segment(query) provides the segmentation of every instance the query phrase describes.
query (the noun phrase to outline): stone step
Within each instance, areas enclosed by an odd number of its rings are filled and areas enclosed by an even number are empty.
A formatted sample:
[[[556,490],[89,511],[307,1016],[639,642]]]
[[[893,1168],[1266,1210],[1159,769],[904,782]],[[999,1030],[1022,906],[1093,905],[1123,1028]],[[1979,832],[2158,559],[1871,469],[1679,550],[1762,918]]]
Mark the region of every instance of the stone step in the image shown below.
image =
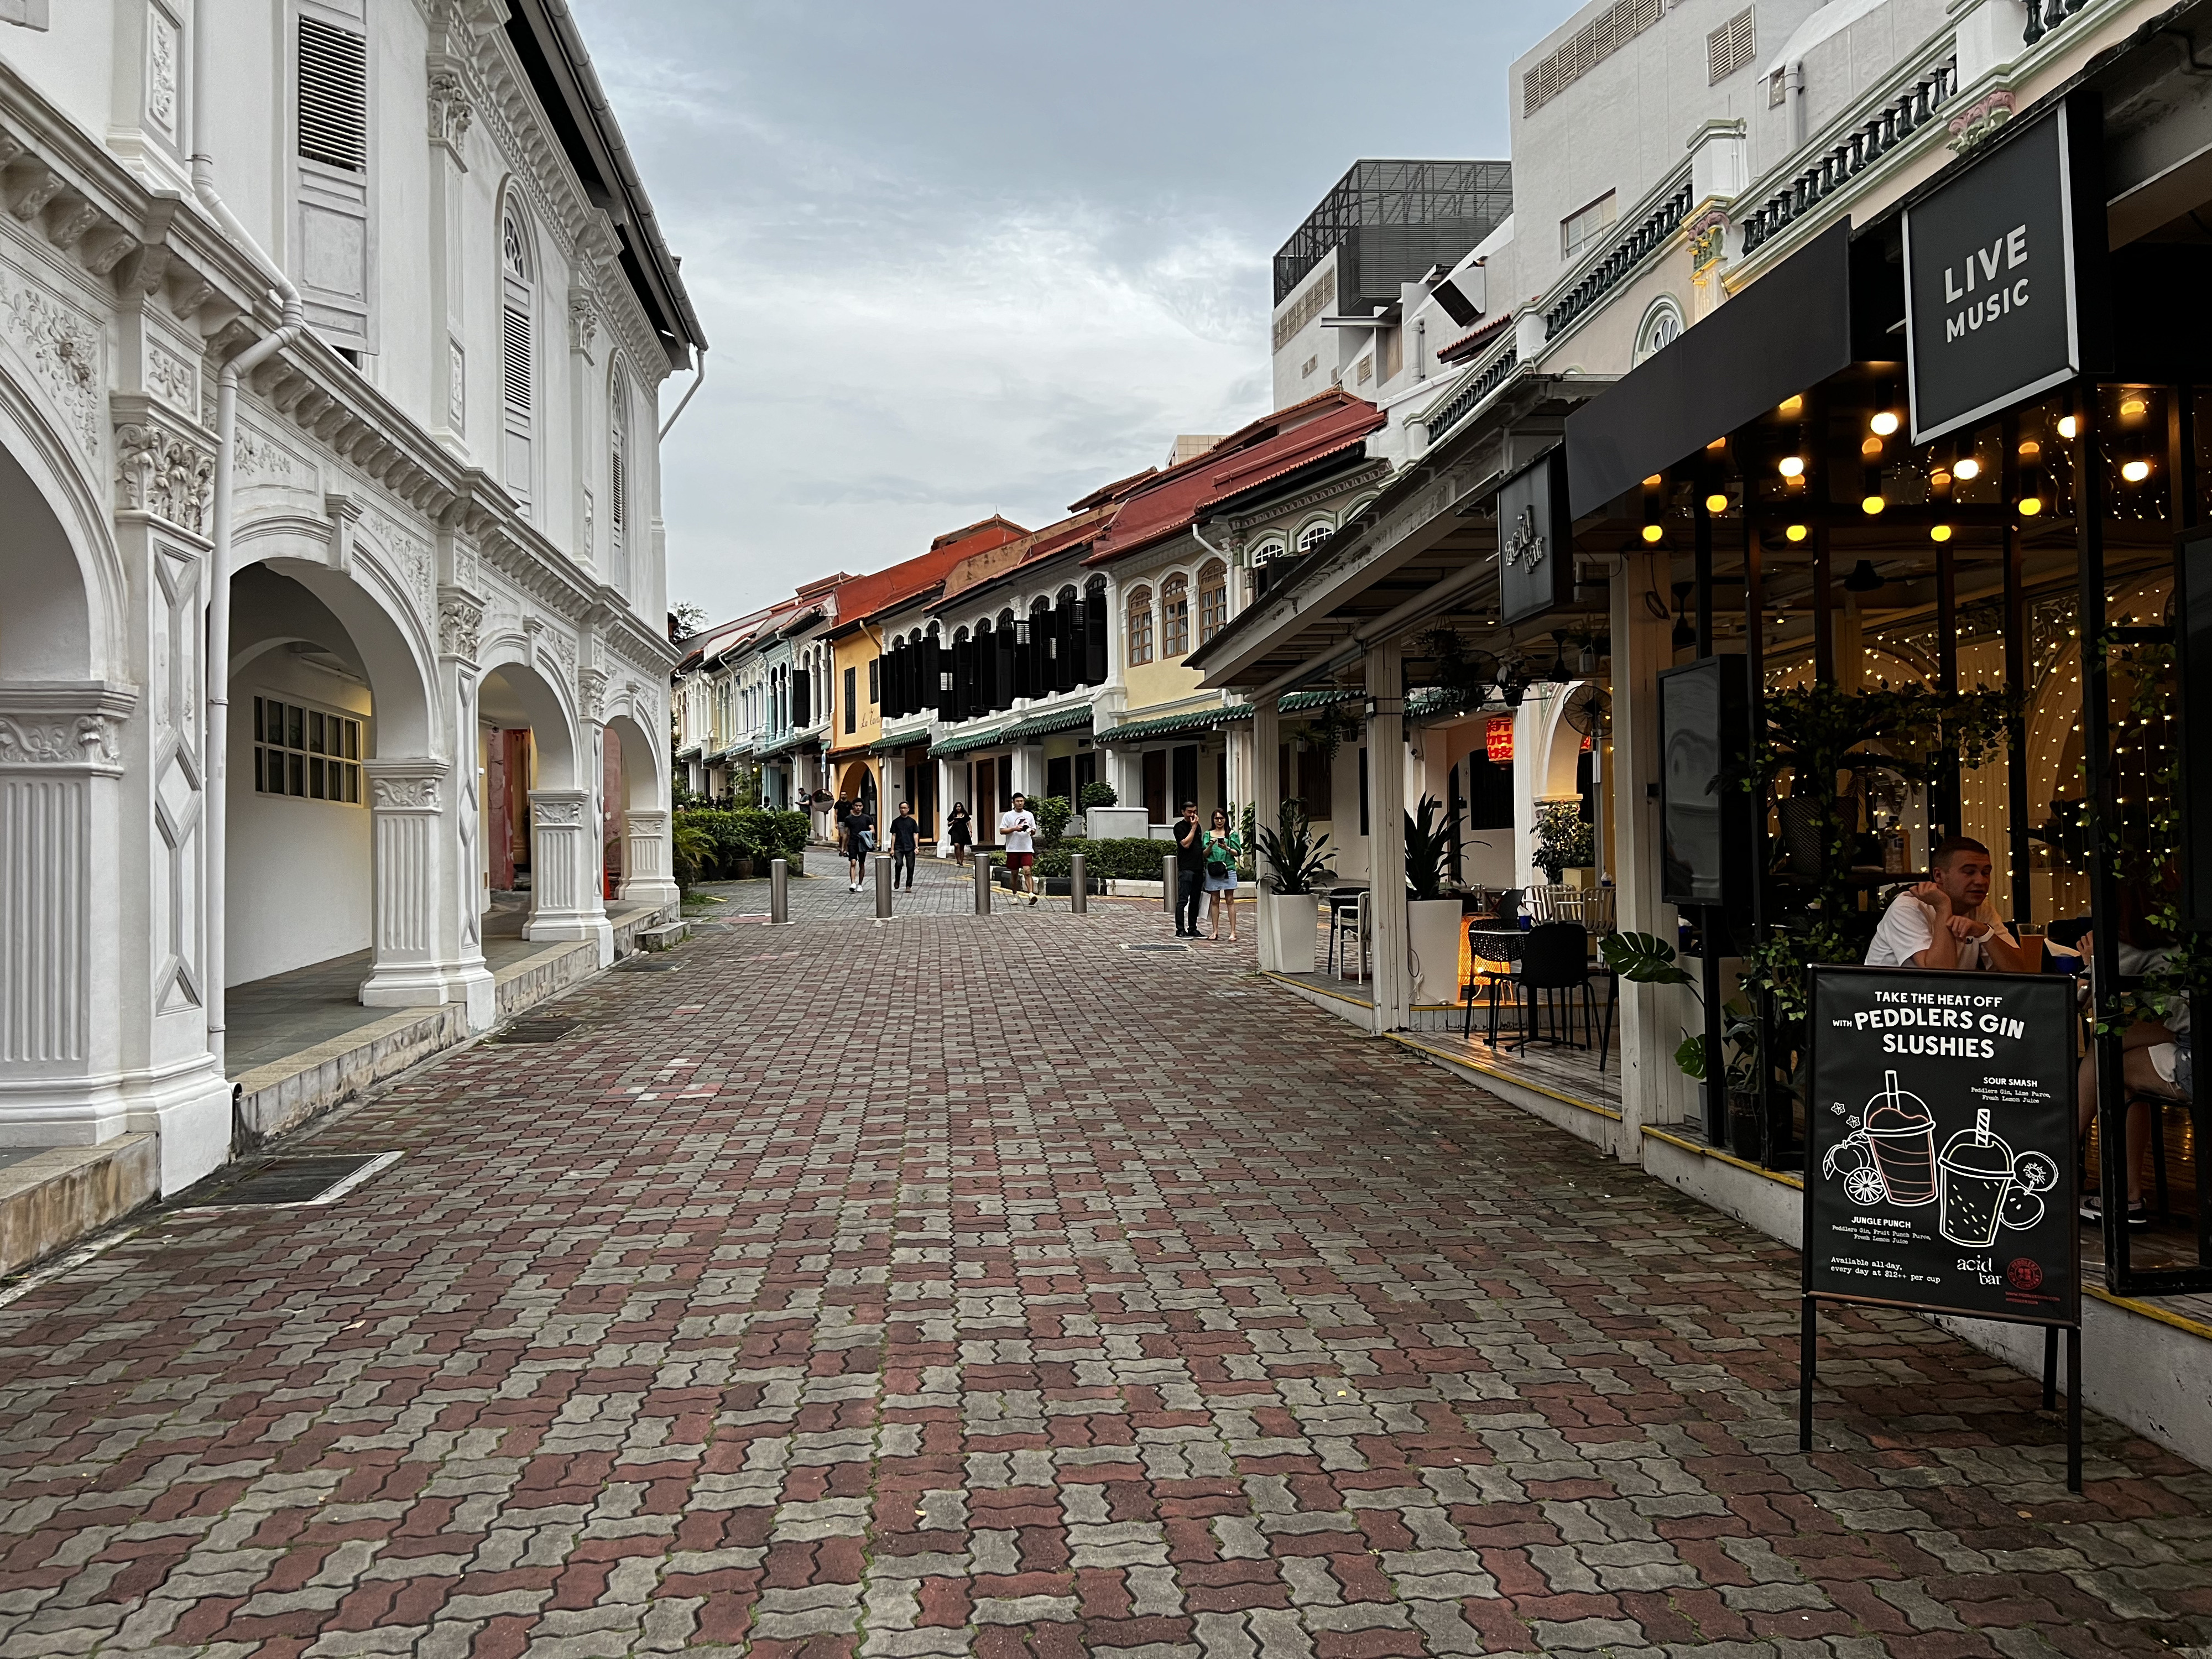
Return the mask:
[[[54,1252],[159,1197],[160,1175],[156,1137],[150,1133],[126,1134],[98,1146],[60,1146],[27,1152],[0,1148],[0,1273],[8,1273]]]
[[[636,948],[648,951],[665,951],[684,941],[690,935],[689,922],[679,921],[638,931],[635,936]]]

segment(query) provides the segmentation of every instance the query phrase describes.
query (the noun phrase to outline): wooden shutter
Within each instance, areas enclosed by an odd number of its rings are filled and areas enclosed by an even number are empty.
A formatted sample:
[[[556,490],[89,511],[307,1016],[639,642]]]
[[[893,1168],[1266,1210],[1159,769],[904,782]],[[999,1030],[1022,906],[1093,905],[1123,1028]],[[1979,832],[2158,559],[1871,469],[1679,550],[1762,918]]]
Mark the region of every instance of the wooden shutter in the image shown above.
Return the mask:
[[[1709,84],[1716,84],[1753,62],[1756,52],[1753,9],[1747,8],[1708,35]]]
[[[375,350],[374,286],[375,242],[371,210],[367,39],[359,20],[319,8],[297,17],[295,88],[296,236],[295,278],[308,322],[334,346],[362,351]]]

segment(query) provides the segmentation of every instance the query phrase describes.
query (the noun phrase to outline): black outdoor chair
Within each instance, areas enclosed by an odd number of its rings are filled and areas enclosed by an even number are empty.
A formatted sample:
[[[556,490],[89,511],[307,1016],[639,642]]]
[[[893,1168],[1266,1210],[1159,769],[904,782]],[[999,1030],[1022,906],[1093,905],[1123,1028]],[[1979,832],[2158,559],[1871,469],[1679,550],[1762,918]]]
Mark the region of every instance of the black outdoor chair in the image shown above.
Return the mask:
[[[1589,975],[1588,930],[1579,922],[1553,922],[1537,925],[1526,936],[1516,979],[1529,1000],[1519,1048],[1523,1053],[1530,1039],[1563,1046],[1587,1048],[1597,1040],[1597,1010]],[[1581,993],[1585,1040],[1577,1043],[1571,1036],[1574,992]],[[1543,1014],[1549,1010],[1553,1036],[1541,1035]]]

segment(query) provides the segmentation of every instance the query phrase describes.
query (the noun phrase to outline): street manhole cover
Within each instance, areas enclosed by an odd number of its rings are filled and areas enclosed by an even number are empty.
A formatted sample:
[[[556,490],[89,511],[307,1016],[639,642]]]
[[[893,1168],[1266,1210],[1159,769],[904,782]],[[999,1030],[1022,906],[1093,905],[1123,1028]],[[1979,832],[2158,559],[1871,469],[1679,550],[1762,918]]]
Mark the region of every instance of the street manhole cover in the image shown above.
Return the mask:
[[[1125,945],[1124,949],[1133,951],[1188,953],[1188,945],[1162,942],[1158,943],[1134,943]]]
[[[582,1022],[574,1018],[540,1018],[517,1020],[489,1040],[491,1043],[505,1045],[538,1045],[558,1042],[574,1031]]]
[[[399,1159],[401,1152],[390,1152],[278,1158],[266,1161],[229,1184],[217,1188],[204,1203],[187,1208],[288,1207],[325,1205],[337,1200]]]

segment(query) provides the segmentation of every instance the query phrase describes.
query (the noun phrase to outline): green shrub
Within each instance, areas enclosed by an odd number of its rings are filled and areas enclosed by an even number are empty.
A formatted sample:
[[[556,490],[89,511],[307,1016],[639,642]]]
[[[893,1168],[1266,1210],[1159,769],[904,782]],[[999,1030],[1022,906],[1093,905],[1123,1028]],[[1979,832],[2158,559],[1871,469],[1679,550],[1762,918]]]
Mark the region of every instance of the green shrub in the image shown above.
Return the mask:
[[[1073,810],[1070,802],[1064,797],[1047,797],[1030,802],[1030,809],[1038,823],[1037,848],[1040,852],[1050,849],[1061,841]]]
[[[1118,794],[1110,784],[1101,781],[1095,781],[1084,785],[1079,792],[1079,805],[1081,811],[1087,811],[1095,807],[1113,807],[1118,804]]]
[[[708,860],[719,874],[727,875],[738,860],[761,861],[782,857],[798,864],[809,838],[809,816],[803,811],[753,808],[732,809],[695,809],[680,814],[680,823],[701,832],[711,849]]]
[[[1079,843],[1064,842],[1039,854],[1036,868],[1040,876],[1066,878],[1072,874],[1071,858],[1078,850],[1085,855],[1086,877],[1136,880],[1159,880],[1162,858],[1174,854],[1174,843],[1143,838],[1091,839]]]

